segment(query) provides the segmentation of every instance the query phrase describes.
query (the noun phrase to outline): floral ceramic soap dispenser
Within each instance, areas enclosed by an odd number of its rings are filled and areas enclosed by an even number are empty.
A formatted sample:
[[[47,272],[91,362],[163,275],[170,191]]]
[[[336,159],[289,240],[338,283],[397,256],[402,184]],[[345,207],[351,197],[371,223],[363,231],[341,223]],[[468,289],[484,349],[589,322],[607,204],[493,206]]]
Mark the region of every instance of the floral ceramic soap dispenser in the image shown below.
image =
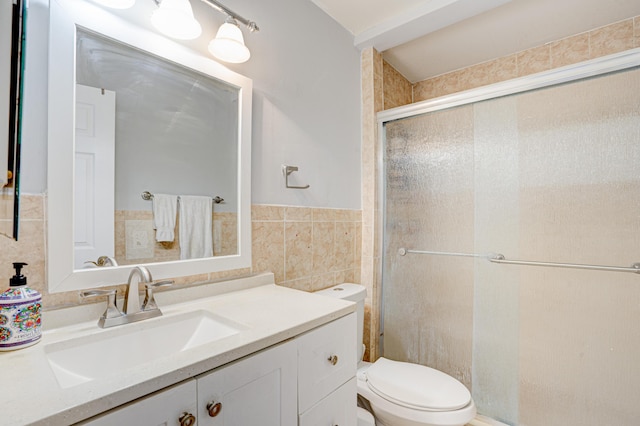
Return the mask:
[[[16,273],[10,280],[10,288],[0,295],[0,351],[6,351],[20,349],[37,343],[41,337],[41,294],[27,286],[27,277],[21,274],[21,269],[28,264],[20,262],[13,263]]]

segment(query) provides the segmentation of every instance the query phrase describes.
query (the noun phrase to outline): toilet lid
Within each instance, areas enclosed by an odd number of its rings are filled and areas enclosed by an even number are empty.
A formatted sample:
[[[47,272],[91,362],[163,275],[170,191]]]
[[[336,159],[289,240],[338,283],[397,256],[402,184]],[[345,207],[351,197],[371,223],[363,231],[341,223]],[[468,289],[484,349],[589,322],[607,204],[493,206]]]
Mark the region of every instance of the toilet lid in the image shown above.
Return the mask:
[[[372,391],[384,398],[396,404],[413,409],[433,411],[449,411],[462,408],[469,404],[471,397],[470,393],[464,385],[452,377],[440,371],[421,365],[389,360],[385,358],[380,358],[366,370],[367,383]]]

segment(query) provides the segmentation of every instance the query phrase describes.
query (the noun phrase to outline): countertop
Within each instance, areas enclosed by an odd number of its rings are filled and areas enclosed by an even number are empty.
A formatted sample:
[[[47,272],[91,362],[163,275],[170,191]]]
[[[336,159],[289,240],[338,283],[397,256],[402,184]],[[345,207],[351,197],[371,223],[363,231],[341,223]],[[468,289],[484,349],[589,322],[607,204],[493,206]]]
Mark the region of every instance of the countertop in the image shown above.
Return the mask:
[[[163,304],[161,294],[156,298],[165,317],[202,309],[207,310],[244,326],[242,330],[237,334],[141,365],[125,368],[106,377],[67,388],[60,388],[47,359],[46,346],[68,339],[99,334],[115,329],[100,329],[97,325],[97,316],[91,320],[45,329],[41,342],[31,347],[15,351],[0,353],[2,364],[2,412],[0,424],[13,425],[39,424],[46,425],[69,425],[213,369],[291,338],[355,311],[354,303],[281,287],[274,284],[265,284],[264,276],[256,281],[249,278],[226,286],[227,290],[237,288],[242,289],[204,297],[203,289],[195,291],[194,301],[169,304]],[[155,318],[140,322],[116,327],[128,327],[159,319]],[[65,318],[74,318],[70,312]],[[172,296],[164,296],[167,301]],[[124,347],[116,350],[126,351]]]

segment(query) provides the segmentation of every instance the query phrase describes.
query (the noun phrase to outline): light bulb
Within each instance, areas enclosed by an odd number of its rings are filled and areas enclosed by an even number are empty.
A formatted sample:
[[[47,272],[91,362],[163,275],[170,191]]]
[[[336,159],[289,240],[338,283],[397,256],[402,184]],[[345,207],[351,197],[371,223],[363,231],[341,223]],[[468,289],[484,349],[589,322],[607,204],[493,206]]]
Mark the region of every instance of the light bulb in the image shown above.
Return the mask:
[[[208,48],[213,56],[223,61],[231,63],[242,63],[247,61],[250,57],[250,50],[245,46],[242,32],[235,22],[235,20],[229,19],[219,29],[215,38],[209,44]]]
[[[197,38],[203,30],[197,20],[195,20],[191,6],[188,0],[163,0],[158,9],[154,11],[151,17],[151,21],[155,28],[164,34],[170,37],[181,40],[188,40]]]

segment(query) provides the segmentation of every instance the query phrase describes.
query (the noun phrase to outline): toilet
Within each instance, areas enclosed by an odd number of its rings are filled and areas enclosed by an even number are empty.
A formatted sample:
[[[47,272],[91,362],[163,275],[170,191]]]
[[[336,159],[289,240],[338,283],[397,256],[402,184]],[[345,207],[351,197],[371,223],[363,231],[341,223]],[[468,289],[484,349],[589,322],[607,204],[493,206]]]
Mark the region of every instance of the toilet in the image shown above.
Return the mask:
[[[476,416],[476,407],[467,388],[456,379],[440,371],[421,365],[390,360],[383,357],[372,363],[362,361],[364,351],[363,338],[365,287],[357,284],[345,283],[316,292],[322,295],[356,302],[357,306],[356,312],[358,327],[358,359],[357,388],[360,401],[371,413],[367,413],[363,408],[358,407],[358,426],[464,426]],[[370,417],[372,413],[376,422]]]

